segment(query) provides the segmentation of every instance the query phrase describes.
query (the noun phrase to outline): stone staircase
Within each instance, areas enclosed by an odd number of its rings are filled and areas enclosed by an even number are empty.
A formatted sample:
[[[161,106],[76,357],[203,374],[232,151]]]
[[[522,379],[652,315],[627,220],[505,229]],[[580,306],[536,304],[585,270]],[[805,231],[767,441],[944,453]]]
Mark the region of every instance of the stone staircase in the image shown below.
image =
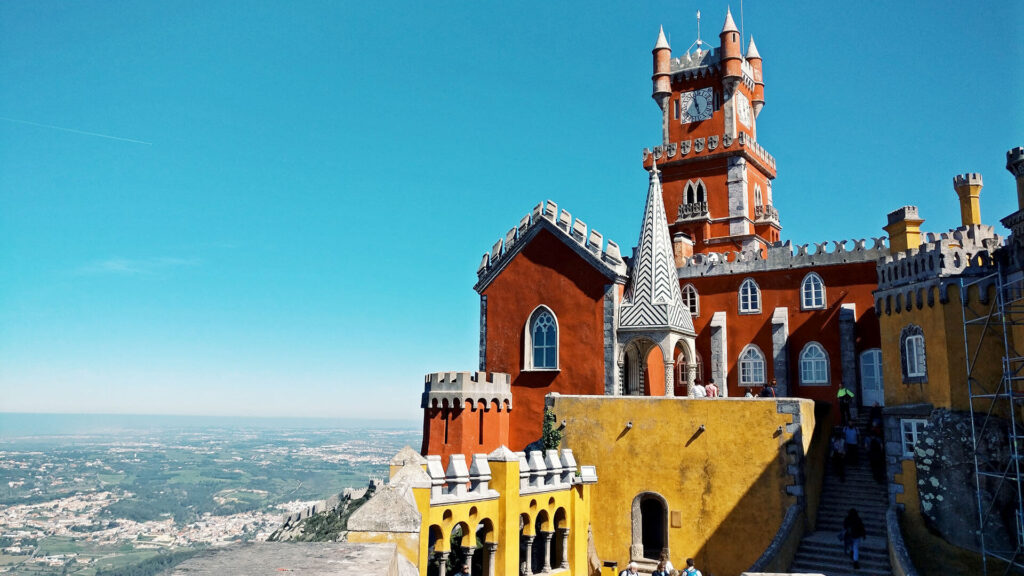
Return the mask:
[[[815,531],[804,535],[789,573],[810,573],[828,576],[892,576],[888,554],[885,521],[885,515],[888,505],[887,489],[885,485],[876,483],[872,477],[866,451],[861,448],[859,462],[855,465],[847,465],[845,482],[841,482],[828,462],[824,478]],[[867,535],[860,548],[860,569],[854,569],[852,559],[844,553],[843,544],[838,537],[843,527],[843,521],[850,508],[856,508],[864,524]],[[859,426],[863,426],[864,422],[854,422]]]

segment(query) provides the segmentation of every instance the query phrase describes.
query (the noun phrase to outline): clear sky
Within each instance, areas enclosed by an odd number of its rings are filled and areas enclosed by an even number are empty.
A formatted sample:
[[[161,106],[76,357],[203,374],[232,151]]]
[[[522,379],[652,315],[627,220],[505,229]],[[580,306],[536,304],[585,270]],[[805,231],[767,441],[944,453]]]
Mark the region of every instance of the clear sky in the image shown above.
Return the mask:
[[[696,38],[695,11],[703,13],[703,37],[717,46],[727,4],[719,1],[561,3],[557,2],[58,2],[10,0],[0,10],[0,411],[417,417],[424,372],[476,369],[478,349],[478,299],[472,288],[481,254],[537,202],[549,197],[628,250],[637,240],[647,185],[640,150],[660,143],[660,119],[650,94],[651,50],[663,24],[677,56]],[[786,238],[803,242],[881,235],[886,213],[904,204],[918,204],[930,232],[958,225],[953,174],[983,172],[982,214],[992,224],[1016,208],[1012,178],[1004,167],[1006,150],[1024,143],[1024,24],[1019,2],[749,2],[743,6],[743,31],[754,36],[764,61],[767,102],[758,124],[759,141],[779,162],[774,194]]]

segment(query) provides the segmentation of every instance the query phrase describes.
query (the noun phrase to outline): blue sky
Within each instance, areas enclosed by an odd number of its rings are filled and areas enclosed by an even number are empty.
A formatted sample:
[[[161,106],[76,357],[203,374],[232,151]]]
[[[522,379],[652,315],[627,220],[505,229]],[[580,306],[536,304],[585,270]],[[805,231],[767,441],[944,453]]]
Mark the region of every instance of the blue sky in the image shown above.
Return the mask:
[[[423,373],[477,367],[478,299],[472,288],[480,255],[536,203],[548,197],[628,249],[636,242],[647,182],[639,152],[660,139],[659,112],[650,97],[651,53],[662,24],[677,55],[696,38],[694,11],[702,10],[704,38],[716,45],[727,5],[723,2],[498,3],[494,2],[53,2],[18,0],[0,4],[0,341],[0,411],[96,412],[417,418]],[[959,224],[952,175],[969,171],[983,172],[982,215],[991,224],[1016,208],[1013,180],[1004,167],[1006,149],[1024,144],[1024,17],[1015,2],[749,3],[743,6],[743,31],[754,36],[764,61],[767,103],[759,119],[759,141],[779,162],[774,194],[786,238],[802,242],[881,235],[886,213],[906,203],[920,206],[926,229],[939,232]]]

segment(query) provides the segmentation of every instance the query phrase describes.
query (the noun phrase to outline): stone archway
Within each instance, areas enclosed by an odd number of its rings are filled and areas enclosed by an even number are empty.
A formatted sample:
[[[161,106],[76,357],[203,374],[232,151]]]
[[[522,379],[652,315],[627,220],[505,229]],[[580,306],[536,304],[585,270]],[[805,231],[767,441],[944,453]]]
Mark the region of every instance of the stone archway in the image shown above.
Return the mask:
[[[666,498],[654,492],[644,492],[637,495],[633,500],[631,509],[632,531],[632,541],[630,549],[631,560],[651,559],[657,560],[663,552],[669,550],[668,529],[668,520],[669,512]]]

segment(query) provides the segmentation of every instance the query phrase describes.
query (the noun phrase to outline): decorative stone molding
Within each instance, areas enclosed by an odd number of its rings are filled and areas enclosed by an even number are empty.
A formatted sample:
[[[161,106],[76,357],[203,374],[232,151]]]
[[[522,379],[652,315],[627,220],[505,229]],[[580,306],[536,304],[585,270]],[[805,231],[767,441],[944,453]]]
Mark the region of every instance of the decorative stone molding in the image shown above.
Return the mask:
[[[502,373],[468,372],[440,372],[426,375],[421,404],[421,408],[460,407],[475,409],[478,402],[484,402],[488,410],[495,401],[498,405],[498,410],[510,410],[512,406],[512,398],[509,374]]]
[[[587,225],[580,219],[573,220],[571,214],[563,209],[559,214],[557,203],[547,200],[536,205],[531,212],[523,217],[517,226],[512,228],[494,244],[490,252],[484,254],[477,272],[478,281],[474,288],[478,293],[482,292],[535,235],[542,229],[548,230],[563,241],[574,251],[607,276],[618,283],[624,283],[627,270],[627,266],[621,255],[619,245],[610,239],[605,242],[603,235],[594,229],[587,235]]]
[[[865,239],[854,240],[828,241],[815,244],[813,253],[807,244],[796,246],[795,252],[790,241],[774,243],[766,248],[766,257],[758,250],[734,251],[730,252],[697,254],[687,260],[676,270],[680,279],[689,278],[741,274],[774,270],[823,266],[859,262],[873,262],[888,254],[886,238],[873,238],[873,245],[869,248]],[[831,243],[832,250],[828,251]]]
[[[995,265],[994,252],[1003,245],[1003,238],[997,234],[992,226],[982,225],[962,226],[943,234],[927,233],[919,248],[884,256],[878,261],[878,289],[877,293],[942,277],[965,275],[982,275],[992,273]]]
[[[683,203],[679,205],[677,216],[677,222],[681,222],[693,220],[706,220],[710,219],[707,200],[699,202]]]
[[[779,212],[771,205],[762,205],[758,206],[755,206],[755,223],[766,223],[779,224]]]

